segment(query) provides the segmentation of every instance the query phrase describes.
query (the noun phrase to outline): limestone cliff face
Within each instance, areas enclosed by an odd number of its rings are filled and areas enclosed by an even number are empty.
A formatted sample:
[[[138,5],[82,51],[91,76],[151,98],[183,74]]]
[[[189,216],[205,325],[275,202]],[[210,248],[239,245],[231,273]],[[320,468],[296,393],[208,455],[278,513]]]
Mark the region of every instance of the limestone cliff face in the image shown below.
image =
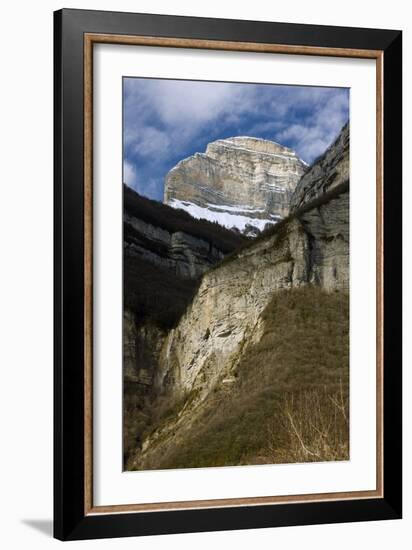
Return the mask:
[[[194,279],[198,277],[223,258],[226,253],[230,252],[242,242],[242,238],[228,230],[205,221],[200,223],[192,218],[185,212],[179,212],[168,206],[141,196],[129,188],[124,187],[124,251],[125,257],[135,258],[166,270],[179,277]]]
[[[202,403],[213,394],[213,387],[235,387],[237,367],[248,347],[261,340],[264,328],[262,314],[277,291],[311,284],[329,291],[349,289],[349,214],[348,129],[344,128],[342,134],[324,156],[310,169],[311,178],[304,174],[305,183],[299,185],[295,193],[294,212],[259,238],[240,249],[215,267],[204,274],[193,300],[175,328],[166,335],[158,354],[159,362],[157,384],[176,399],[183,398],[184,404],[173,421],[154,431],[143,443],[142,450],[131,464],[131,468],[143,468],[149,466],[152,449],[157,453],[173,444],[173,439],[188,428],[202,409]]]
[[[161,344],[166,334],[165,325],[174,324],[164,317],[172,304],[175,309],[179,296],[181,303],[175,315],[176,318],[191,299],[193,294],[191,290],[196,287],[198,278],[224,257],[223,250],[229,251],[243,241],[240,237],[223,228],[206,227],[202,234],[198,226],[199,222],[193,220],[185,213],[181,216],[172,209],[139,196],[130,189],[125,189],[124,232],[124,267],[126,292],[123,330],[124,344],[124,380],[128,383],[137,384],[141,390],[158,392],[157,376],[162,377],[159,360]],[[210,233],[213,228],[217,233],[213,235]],[[211,239],[202,238],[203,233]],[[170,219],[170,210],[174,215]],[[212,244],[212,238],[218,245]]]
[[[165,331],[157,327],[152,324],[140,325],[136,323],[133,313],[129,310],[125,310],[123,320],[123,348],[124,382],[140,385],[143,392],[151,392],[158,387],[159,371],[159,359],[161,352],[163,340],[166,335]]]
[[[239,354],[239,345],[246,339],[259,338],[259,318],[274,292],[286,288],[297,287],[311,283],[331,291],[335,289],[349,289],[349,261],[348,192],[346,191],[321,206],[310,210],[300,216],[283,222],[273,235],[259,241],[239,252],[236,257],[204,275],[198,291],[192,304],[176,328],[169,333],[162,351],[162,361],[170,365],[177,386],[187,392],[197,387],[212,386],[225,369],[228,376]]]
[[[295,213],[275,226],[267,237],[262,237],[240,251],[232,258],[204,275],[198,291],[190,307],[175,330],[170,333],[165,344],[164,359],[178,373],[174,375],[183,390],[189,390],[207,380],[207,384],[212,384],[216,377],[222,375],[222,364],[231,369],[231,355],[239,352],[238,345],[246,338],[253,338],[258,334],[259,316],[276,290],[310,284],[315,284],[329,291],[349,288],[349,128],[347,124],[335,142],[301,179],[292,197]],[[261,142],[261,147],[270,145]]]
[[[223,252],[206,241],[181,231],[171,232],[131,216],[126,213],[123,220],[129,230],[124,242],[125,254],[136,257],[166,269],[179,276],[186,278],[196,278],[206,271],[224,257]]]
[[[248,226],[263,230],[265,225],[273,223],[286,216],[289,212],[290,197],[299,180],[306,170],[306,166],[291,149],[270,141],[248,137],[235,137],[213,142],[208,145],[205,153],[198,153],[178,163],[167,175],[165,181],[164,202],[176,208],[184,209],[194,216],[215,221],[229,228],[235,227],[244,233]]]
[[[158,388],[164,387],[174,399],[183,399],[184,405],[173,421],[154,431],[143,443],[142,451],[132,463],[132,468],[144,468],[151,464],[152,451],[156,454],[172,445],[174,438],[188,430],[202,410],[202,403],[213,395],[213,389],[225,387],[227,391],[236,386],[237,367],[249,347],[259,342],[264,332],[263,312],[277,291],[312,284],[328,290],[349,290],[349,232],[348,219],[349,195],[347,187],[325,203],[309,209],[297,217],[293,217],[275,226],[273,234],[256,242],[242,250],[234,257],[204,275],[195,298],[175,329],[171,330],[164,339],[159,356]]]
[[[311,201],[342,184],[349,181],[349,122],[342,129],[339,135],[335,141],[327,150],[309,169],[300,180],[291,197],[290,206],[292,211],[296,210]]]
[[[240,244],[244,238],[222,227],[192,219],[187,213],[177,211],[169,206],[144,198],[125,186],[124,191],[124,216],[123,220],[124,238],[123,274],[124,280],[123,348],[124,428],[125,437],[124,454],[125,461],[136,446],[150,419],[153,401],[161,393],[168,392],[173,380],[169,380],[171,371],[160,359],[164,340],[170,327],[174,326],[192,299],[198,284],[199,277]],[[167,372],[163,372],[163,366],[167,367]]]

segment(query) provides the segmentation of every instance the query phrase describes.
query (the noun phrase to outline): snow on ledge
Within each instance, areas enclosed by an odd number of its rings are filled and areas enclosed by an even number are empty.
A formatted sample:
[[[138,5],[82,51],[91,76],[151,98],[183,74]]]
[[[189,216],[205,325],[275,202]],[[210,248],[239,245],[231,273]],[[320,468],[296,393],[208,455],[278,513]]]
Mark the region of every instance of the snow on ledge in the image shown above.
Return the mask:
[[[272,219],[259,219],[253,218],[243,215],[236,214],[226,211],[214,211],[204,207],[201,207],[193,203],[176,199],[171,199],[168,204],[172,207],[177,209],[181,209],[189,213],[193,217],[197,219],[204,219],[212,222],[216,222],[225,227],[231,229],[234,227],[243,232],[248,224],[262,231],[267,223],[272,224],[276,222]],[[227,207],[228,210],[234,207]],[[225,207],[219,206],[220,209]],[[240,207],[238,210],[242,210]]]

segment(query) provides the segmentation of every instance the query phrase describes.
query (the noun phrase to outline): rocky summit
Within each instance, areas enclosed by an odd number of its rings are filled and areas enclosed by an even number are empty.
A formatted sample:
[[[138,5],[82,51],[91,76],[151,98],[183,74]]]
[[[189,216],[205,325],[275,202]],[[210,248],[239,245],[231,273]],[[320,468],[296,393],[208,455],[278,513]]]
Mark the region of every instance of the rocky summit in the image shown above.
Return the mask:
[[[249,236],[254,236],[265,228],[266,224],[273,224],[288,215],[291,196],[298,182],[307,169],[306,164],[290,149],[274,142],[251,137],[235,137],[216,141],[209,144],[205,153],[198,153],[181,161],[165,176],[164,202],[169,205],[189,212],[193,217],[217,222],[230,229],[234,228]]]

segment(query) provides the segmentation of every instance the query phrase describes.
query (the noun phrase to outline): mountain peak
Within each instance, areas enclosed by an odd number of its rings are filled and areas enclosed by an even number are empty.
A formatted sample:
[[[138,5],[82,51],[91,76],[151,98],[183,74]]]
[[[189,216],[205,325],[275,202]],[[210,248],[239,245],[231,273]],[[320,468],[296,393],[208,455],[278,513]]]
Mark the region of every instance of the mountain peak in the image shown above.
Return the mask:
[[[210,150],[215,148],[215,146],[227,146],[233,148],[245,149],[251,152],[267,154],[282,154],[297,157],[296,153],[291,149],[276,142],[257,137],[245,136],[237,136],[233,137],[220,139],[210,143],[207,148],[206,153]]]
[[[205,153],[197,153],[179,162],[166,176],[165,185],[164,202],[174,207],[188,211],[193,217],[208,219],[229,228],[234,228],[242,232],[263,230],[266,225],[275,223],[287,215],[289,211],[289,199],[299,180],[306,170],[306,165],[298,157],[294,151],[275,142],[248,136],[237,136],[218,140],[208,144]]]

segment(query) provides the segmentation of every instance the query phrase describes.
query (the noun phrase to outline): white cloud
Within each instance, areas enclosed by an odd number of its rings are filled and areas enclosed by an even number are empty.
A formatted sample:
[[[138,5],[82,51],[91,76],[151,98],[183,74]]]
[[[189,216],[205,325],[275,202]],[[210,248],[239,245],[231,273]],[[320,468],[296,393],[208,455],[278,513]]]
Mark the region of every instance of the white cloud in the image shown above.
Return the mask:
[[[133,146],[136,152],[142,156],[150,156],[154,154],[165,157],[171,144],[169,134],[161,131],[151,126],[147,126],[140,129],[140,130],[136,136]]]
[[[176,154],[180,147],[181,151],[209,125],[216,127],[224,124],[234,124],[242,122],[242,114],[256,110],[255,87],[224,83],[185,81],[132,79],[126,82],[125,113],[127,121],[125,136],[125,145],[131,147],[142,156],[149,156],[157,150],[164,158],[170,153]],[[153,128],[153,117],[157,122],[157,127]]]
[[[124,140],[126,156],[125,173],[126,183],[143,194],[159,198],[162,194],[163,178],[173,162],[195,152],[194,145],[204,147],[212,140],[241,134],[263,136],[292,147],[303,160],[310,163],[328,147],[348,118],[348,95],[346,91],[328,88],[283,86],[149,79],[126,79],[124,84],[125,98],[124,110],[125,116],[125,129]]]
[[[307,126],[296,124],[288,127],[277,135],[277,140],[281,142],[289,141],[293,141],[295,149],[300,157],[307,162],[310,162],[324,152],[337,136],[338,132],[345,122],[343,121],[341,125],[337,127],[330,128],[323,126]]]
[[[244,100],[253,93],[253,87],[244,86],[228,83],[202,82],[196,81],[160,80],[140,80],[128,82],[129,90],[127,101],[131,109],[146,110],[148,105],[159,117],[164,126],[182,126],[189,122],[193,126],[212,121],[223,113],[229,113],[239,108],[239,103]]]
[[[263,122],[259,122],[250,127],[249,132],[251,136],[259,135],[264,134],[269,132],[273,134],[273,135],[285,127],[285,123],[282,121],[278,121],[274,119],[270,119],[269,121]]]
[[[155,107],[160,117],[165,124],[172,125],[190,122],[190,124],[198,126],[214,119],[222,113],[228,110],[230,103],[236,101],[241,89],[232,84],[203,82],[185,82],[183,86],[181,82],[169,81],[163,82],[157,81],[151,90],[152,96],[154,100]]]
[[[137,183],[137,175],[135,167],[132,164],[126,160],[124,160],[123,165],[123,183],[132,188],[136,188],[135,187]]]
[[[135,166],[130,162],[124,159],[123,166],[123,182],[129,187],[133,189],[139,193],[150,198],[158,198],[159,194],[159,181],[155,178],[145,178],[143,182],[142,178],[139,175]]]
[[[276,134],[278,141],[292,141],[297,152],[305,161],[310,162],[323,153],[334,140],[340,130],[347,120],[348,99],[346,93],[330,93],[330,90],[322,89],[318,91],[312,91],[309,95],[310,99],[316,99],[312,116],[308,117],[304,124],[295,123],[287,126],[281,131]],[[298,96],[303,96],[303,92],[299,92]]]

